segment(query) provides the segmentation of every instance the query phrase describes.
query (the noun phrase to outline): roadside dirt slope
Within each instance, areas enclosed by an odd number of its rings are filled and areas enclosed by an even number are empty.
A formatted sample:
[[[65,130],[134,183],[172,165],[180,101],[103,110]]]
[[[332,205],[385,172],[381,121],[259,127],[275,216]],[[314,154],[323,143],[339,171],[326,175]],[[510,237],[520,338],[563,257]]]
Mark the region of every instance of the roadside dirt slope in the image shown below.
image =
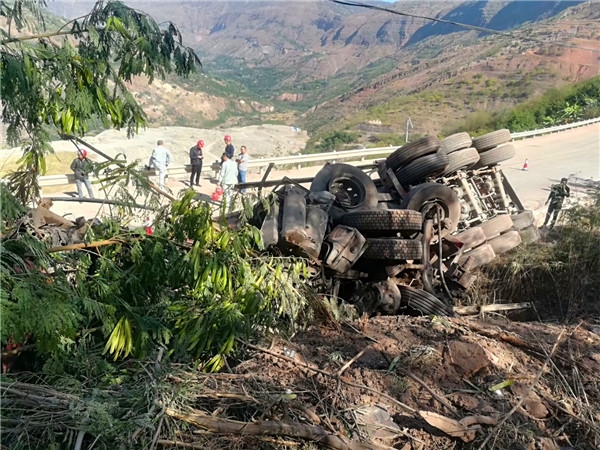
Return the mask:
[[[489,433],[493,433],[488,443],[499,449],[524,449],[597,448],[600,444],[600,428],[595,424],[600,418],[600,326],[583,323],[576,327],[531,323],[513,323],[504,319],[489,323],[477,320],[398,316],[363,319],[340,328],[313,328],[295,335],[291,342],[273,342],[269,350],[258,351],[252,359],[240,363],[226,379],[234,381],[229,391],[246,392],[244,386],[256,383],[264,389],[294,392],[298,397],[289,404],[293,410],[310,410],[322,420],[321,427],[343,433],[365,407],[377,405],[388,411],[397,427],[388,423],[385,433],[361,430],[370,436],[388,437],[374,440],[406,450],[419,449],[478,448]],[[408,412],[407,408],[437,413],[457,420],[470,416],[484,416],[505,424],[496,429],[490,425],[477,426],[472,440],[465,442],[430,425],[417,414]],[[237,414],[223,402],[218,409],[207,413]],[[298,413],[293,418],[304,423],[314,416]],[[343,374],[339,380],[322,372]],[[502,382],[504,387],[490,389]]]

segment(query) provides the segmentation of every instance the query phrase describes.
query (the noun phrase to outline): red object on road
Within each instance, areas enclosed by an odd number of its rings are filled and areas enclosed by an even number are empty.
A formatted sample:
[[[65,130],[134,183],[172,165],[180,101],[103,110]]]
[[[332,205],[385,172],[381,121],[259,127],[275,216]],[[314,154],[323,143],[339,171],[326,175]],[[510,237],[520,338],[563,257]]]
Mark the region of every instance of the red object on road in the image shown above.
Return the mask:
[[[222,199],[221,198],[224,192],[223,188],[219,186],[215,190],[211,195],[211,199],[214,201],[218,201]]]
[[[145,225],[145,229],[146,235],[153,235],[152,222],[148,216],[146,219]]]
[[[528,159],[526,159],[522,168],[523,171],[527,171],[528,169]]]

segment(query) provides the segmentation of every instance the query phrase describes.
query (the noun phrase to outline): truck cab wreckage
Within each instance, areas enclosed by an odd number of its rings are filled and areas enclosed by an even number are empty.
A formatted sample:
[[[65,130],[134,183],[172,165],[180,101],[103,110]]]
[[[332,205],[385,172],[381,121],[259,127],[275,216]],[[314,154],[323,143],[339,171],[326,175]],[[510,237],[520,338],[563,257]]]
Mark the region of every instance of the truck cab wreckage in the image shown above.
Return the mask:
[[[452,316],[454,300],[462,297],[476,278],[472,270],[492,261],[496,256],[517,246],[523,241],[533,241],[539,237],[532,212],[525,209],[498,164],[516,155],[508,130],[499,130],[473,139],[466,133],[453,134],[442,140],[428,136],[400,147],[381,161],[361,167],[340,163],[326,164],[310,182],[309,189],[301,185],[310,180],[285,178],[276,182],[266,181],[268,170],[262,182],[242,184],[237,187],[275,186],[268,202],[256,204],[250,223],[261,230],[265,247],[281,254],[292,254],[308,258],[313,268],[312,283],[319,292],[355,305],[359,314],[424,314]]]

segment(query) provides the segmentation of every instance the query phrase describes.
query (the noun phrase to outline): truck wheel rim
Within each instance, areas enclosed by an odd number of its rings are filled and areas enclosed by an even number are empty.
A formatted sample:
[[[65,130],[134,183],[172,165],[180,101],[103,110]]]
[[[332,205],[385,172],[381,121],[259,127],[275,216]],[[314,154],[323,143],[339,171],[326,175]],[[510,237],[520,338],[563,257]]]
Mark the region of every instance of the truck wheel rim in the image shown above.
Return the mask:
[[[345,176],[332,179],[329,185],[329,192],[335,195],[337,203],[341,206],[348,209],[357,208],[363,204],[366,196],[366,192],[362,183],[357,179],[351,176]]]

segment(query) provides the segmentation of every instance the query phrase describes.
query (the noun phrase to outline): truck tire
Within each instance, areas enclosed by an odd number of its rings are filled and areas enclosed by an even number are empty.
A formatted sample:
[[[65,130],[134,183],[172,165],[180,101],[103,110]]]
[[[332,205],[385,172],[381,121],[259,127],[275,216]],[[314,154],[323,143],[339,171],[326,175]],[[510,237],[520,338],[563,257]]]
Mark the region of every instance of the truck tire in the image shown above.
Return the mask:
[[[486,238],[484,231],[479,227],[475,227],[468,230],[462,232],[455,235],[451,236],[453,242],[456,240],[462,243],[461,250],[465,252],[485,242]]]
[[[423,218],[420,212],[407,209],[391,209],[387,210],[379,209],[374,210],[362,211],[352,211],[345,214],[341,220],[342,224],[355,228],[362,232],[388,232],[392,235],[400,231],[421,231],[423,223]]]
[[[396,171],[396,175],[401,184],[406,188],[408,186],[417,184],[429,177],[433,177],[438,175],[444,171],[448,165],[449,160],[447,155],[439,153],[434,153],[416,159],[402,168]]]
[[[451,223],[449,228],[443,234],[451,233],[456,229],[460,220],[461,214],[460,200],[458,196],[450,187],[437,183],[429,182],[416,186],[409,191],[407,195],[403,200],[401,205],[403,209],[410,209],[422,212],[425,219],[430,218],[435,220],[436,216],[436,205],[440,205],[442,209],[442,219],[449,219]]]
[[[488,241],[488,245],[490,245],[494,251],[496,255],[504,253],[518,246],[522,241],[518,231],[514,230],[508,232]]]
[[[468,148],[455,151],[447,155],[449,160],[449,164],[444,171],[440,176],[445,176],[451,174],[460,169],[467,169],[475,165],[480,159],[480,155],[476,149],[472,147]]]
[[[497,130],[472,139],[472,144],[480,153],[493,148],[511,141],[511,135],[509,129],[500,129],[502,130]]]
[[[348,211],[373,210],[377,208],[378,200],[377,189],[372,179],[360,169],[347,164],[330,164],[325,166],[317,173],[312,182],[310,188],[312,192],[328,191],[332,193],[337,197],[330,211],[330,214],[334,220],[338,219]]]
[[[465,132],[461,132],[448,136],[441,140],[439,152],[441,153],[448,154],[452,153],[456,151],[471,147],[472,143],[472,140],[469,134]]]
[[[540,235],[539,231],[537,227],[532,225],[526,228],[519,230],[518,232],[521,238],[522,243],[529,244],[537,241],[540,239]]]
[[[362,257],[369,259],[384,260],[420,260],[422,257],[422,244],[420,240],[393,238],[367,238],[368,247],[363,254]]]
[[[401,296],[401,306],[405,306],[424,315],[448,316],[451,317],[455,316],[453,309],[445,304],[439,299],[430,293],[423,290],[404,285],[400,285],[398,286]]]
[[[440,147],[440,141],[438,138],[431,136],[426,136],[422,138],[404,145],[393,152],[386,159],[386,165],[394,171],[422,156],[428,155],[437,152]]]
[[[507,143],[486,151],[480,153],[480,157],[479,162],[472,168],[480,168],[494,165],[498,163],[512,158],[516,155],[516,151],[514,145],[511,143]]]
[[[462,254],[458,260],[458,264],[463,265],[468,261],[469,257],[473,257],[473,262],[470,268],[476,268],[489,263],[496,257],[496,255],[492,247],[489,244],[485,244],[474,248],[469,251]]]
[[[513,227],[513,223],[510,215],[503,214],[495,217],[487,221],[478,226],[483,230],[487,240],[493,239],[497,236]]]
[[[534,218],[533,211],[529,210],[524,211],[510,216],[513,222],[513,228],[518,231],[526,228],[530,226],[534,223]]]

